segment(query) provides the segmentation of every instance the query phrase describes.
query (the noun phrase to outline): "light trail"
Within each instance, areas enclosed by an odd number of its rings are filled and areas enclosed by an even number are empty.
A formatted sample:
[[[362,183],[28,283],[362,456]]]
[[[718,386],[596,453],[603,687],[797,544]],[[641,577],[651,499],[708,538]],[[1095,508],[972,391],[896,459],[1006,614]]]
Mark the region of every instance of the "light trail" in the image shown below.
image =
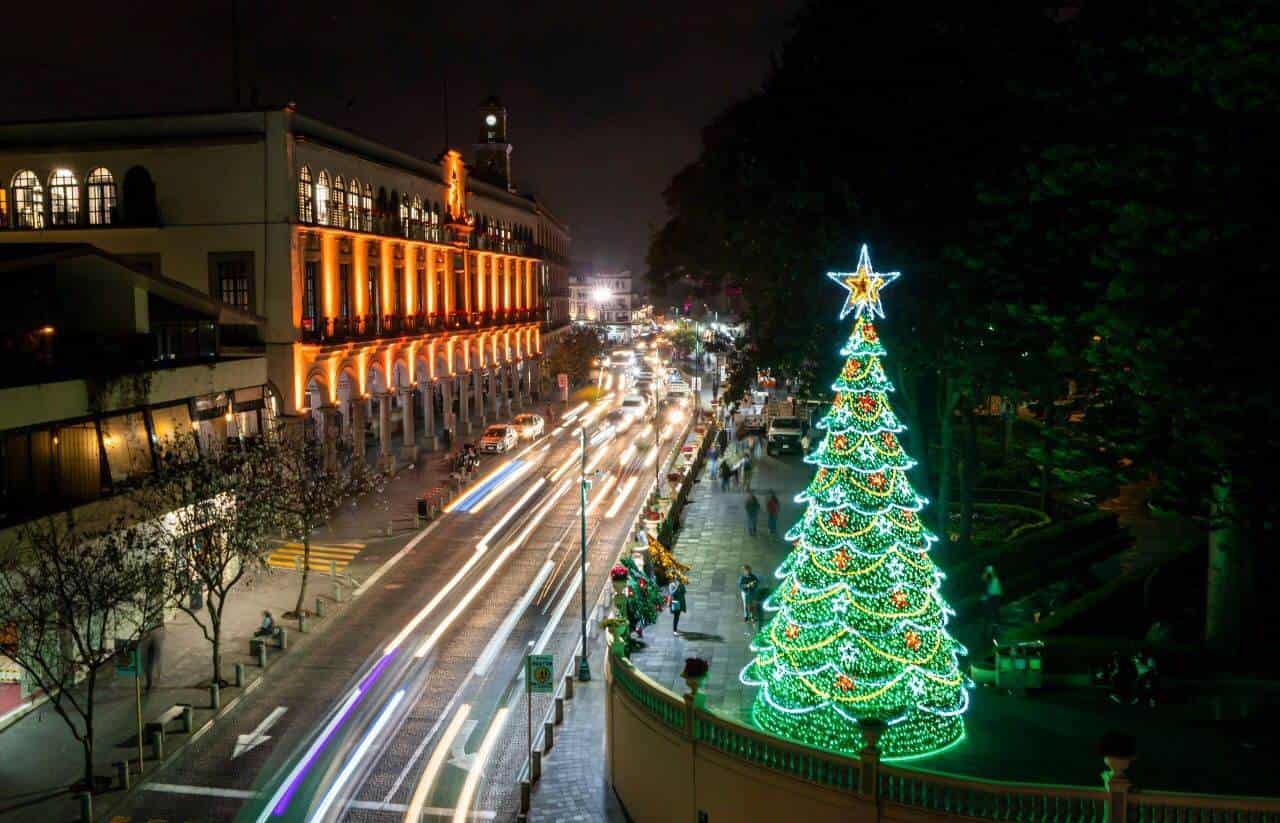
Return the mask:
[[[353,755],[349,758],[323,799],[320,805],[310,819],[313,823],[325,818],[342,788],[366,755],[374,740],[378,738],[397,706],[405,696],[405,689],[400,689],[390,699],[372,726],[360,742]]]
[[[484,536],[476,548],[477,552],[482,552],[488,548],[490,540],[522,509],[524,505],[547,481],[543,478],[538,478],[522,496]]]
[[[647,467],[654,464],[658,457],[659,449],[656,447],[652,449],[646,457],[642,465]]]
[[[460,732],[471,710],[470,704],[463,704],[459,709],[437,745],[416,787],[404,817],[404,823],[420,823],[425,802],[437,776],[451,752],[454,740]]]
[[[478,658],[472,670],[475,675],[483,677],[514,629],[516,624],[523,615],[551,573],[554,563],[549,559],[544,563],[520,600],[509,612],[503,622],[493,635]]]
[[[577,454],[573,454],[559,467],[549,476],[549,482],[554,483],[558,481],[560,477],[579,461],[581,455]]]
[[[589,403],[583,402],[567,412],[562,416],[561,421],[562,423],[566,424],[570,422],[579,415],[582,411],[588,407]]]
[[[453,816],[453,823],[466,823],[474,796],[487,761],[504,725],[508,711],[508,707],[502,707],[496,712],[493,722],[484,737],[458,798],[458,803]]]
[[[604,516],[607,519],[614,517],[620,509],[623,503],[635,487],[638,477],[637,475],[633,475],[622,485],[615,498],[612,504]]]
[[[468,511],[473,514],[478,514],[488,502],[496,497],[503,491],[510,486],[523,474],[532,467],[532,463],[521,461],[514,461],[520,464],[519,468],[509,474],[499,483],[491,489],[476,503]]]
[[[548,622],[535,645],[532,654],[539,654],[544,650],[554,632],[573,600],[573,596],[581,584],[581,574],[571,574],[572,582],[562,596]],[[584,570],[589,571],[590,564],[589,562],[584,566]]]
[[[391,658],[391,653],[387,652],[358,686],[351,691],[334,716],[325,727],[304,756],[294,767],[287,778],[277,790],[258,818],[258,823],[263,823],[271,815],[280,816],[284,814],[292,797],[306,774],[314,763],[319,753],[329,741],[335,731],[344,721],[372,684],[379,676]]]
[[[592,498],[589,503],[587,509],[589,515],[602,499],[604,499],[606,495],[617,479],[614,474],[609,474],[599,485],[597,488],[592,490]]]
[[[488,542],[523,506],[527,500],[546,482],[540,477],[534,485],[500,520],[484,537],[476,546],[473,554],[464,564],[432,598],[401,630],[385,648],[384,654],[394,651],[440,604],[459,584],[479,561],[488,547]]]
[[[513,459],[512,461],[498,468],[481,479],[471,491],[456,500],[451,502],[444,507],[444,512],[459,511],[468,511],[491,489],[499,483],[510,473],[523,465],[523,460]]]

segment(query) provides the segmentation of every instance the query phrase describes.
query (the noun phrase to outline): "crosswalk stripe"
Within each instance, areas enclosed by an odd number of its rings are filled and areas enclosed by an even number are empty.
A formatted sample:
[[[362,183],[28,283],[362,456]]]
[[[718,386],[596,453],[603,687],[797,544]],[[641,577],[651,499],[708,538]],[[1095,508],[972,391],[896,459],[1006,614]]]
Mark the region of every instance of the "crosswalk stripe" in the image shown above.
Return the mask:
[[[324,549],[355,554],[367,547],[363,544],[331,543],[314,543],[310,545],[313,550],[318,549]],[[300,543],[294,542],[285,542],[276,544],[275,549],[280,550],[288,549],[295,550],[300,550],[305,547]]]
[[[311,556],[318,556],[331,557],[335,559],[347,559],[354,558],[359,552],[347,550],[337,550],[321,547],[312,547],[310,551]],[[274,556],[276,555],[283,556],[301,556],[306,553],[304,549],[278,549],[270,553]]]

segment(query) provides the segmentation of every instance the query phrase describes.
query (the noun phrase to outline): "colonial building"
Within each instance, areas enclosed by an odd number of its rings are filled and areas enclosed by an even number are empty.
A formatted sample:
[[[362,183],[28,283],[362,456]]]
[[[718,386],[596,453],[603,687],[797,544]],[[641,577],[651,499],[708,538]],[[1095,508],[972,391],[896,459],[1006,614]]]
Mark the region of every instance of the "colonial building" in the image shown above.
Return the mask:
[[[292,108],[0,126],[0,244],[84,243],[134,271],[173,280],[230,309],[260,318],[270,402],[282,415],[311,414],[325,432],[371,442],[385,461],[435,445],[443,432],[463,434],[525,402],[541,387],[537,366],[551,280],[567,269],[569,232],[539,201],[514,191],[505,113],[495,99],[480,110],[482,140],[475,150],[481,180],[454,150],[429,162],[299,114]]]
[[[612,341],[629,342],[637,334],[649,326],[652,318],[651,306],[640,304],[639,295],[634,294],[631,272],[625,271],[615,274],[574,275],[569,278],[569,308],[570,320],[577,324],[597,326]]]

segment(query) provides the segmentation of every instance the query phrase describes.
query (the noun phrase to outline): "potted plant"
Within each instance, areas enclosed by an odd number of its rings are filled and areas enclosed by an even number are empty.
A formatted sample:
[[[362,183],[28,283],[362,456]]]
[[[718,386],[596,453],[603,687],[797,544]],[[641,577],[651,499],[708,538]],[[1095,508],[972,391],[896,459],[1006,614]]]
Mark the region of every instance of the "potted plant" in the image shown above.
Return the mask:
[[[688,657],[685,661],[681,676],[685,681],[691,695],[696,697],[707,676],[709,669],[709,661],[698,657]]]
[[[626,567],[620,564],[616,564],[612,567],[610,575],[612,588],[615,594],[621,594],[625,592],[628,583],[629,573]]]

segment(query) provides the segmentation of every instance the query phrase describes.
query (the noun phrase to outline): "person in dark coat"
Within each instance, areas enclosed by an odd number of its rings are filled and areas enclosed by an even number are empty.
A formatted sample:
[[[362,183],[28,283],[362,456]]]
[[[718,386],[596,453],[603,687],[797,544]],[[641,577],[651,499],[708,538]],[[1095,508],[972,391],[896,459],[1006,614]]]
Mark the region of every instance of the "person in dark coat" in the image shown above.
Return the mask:
[[[670,608],[673,619],[673,634],[678,635],[680,634],[678,627],[681,616],[687,611],[686,592],[686,588],[685,584],[677,580],[673,580],[670,585]]]

